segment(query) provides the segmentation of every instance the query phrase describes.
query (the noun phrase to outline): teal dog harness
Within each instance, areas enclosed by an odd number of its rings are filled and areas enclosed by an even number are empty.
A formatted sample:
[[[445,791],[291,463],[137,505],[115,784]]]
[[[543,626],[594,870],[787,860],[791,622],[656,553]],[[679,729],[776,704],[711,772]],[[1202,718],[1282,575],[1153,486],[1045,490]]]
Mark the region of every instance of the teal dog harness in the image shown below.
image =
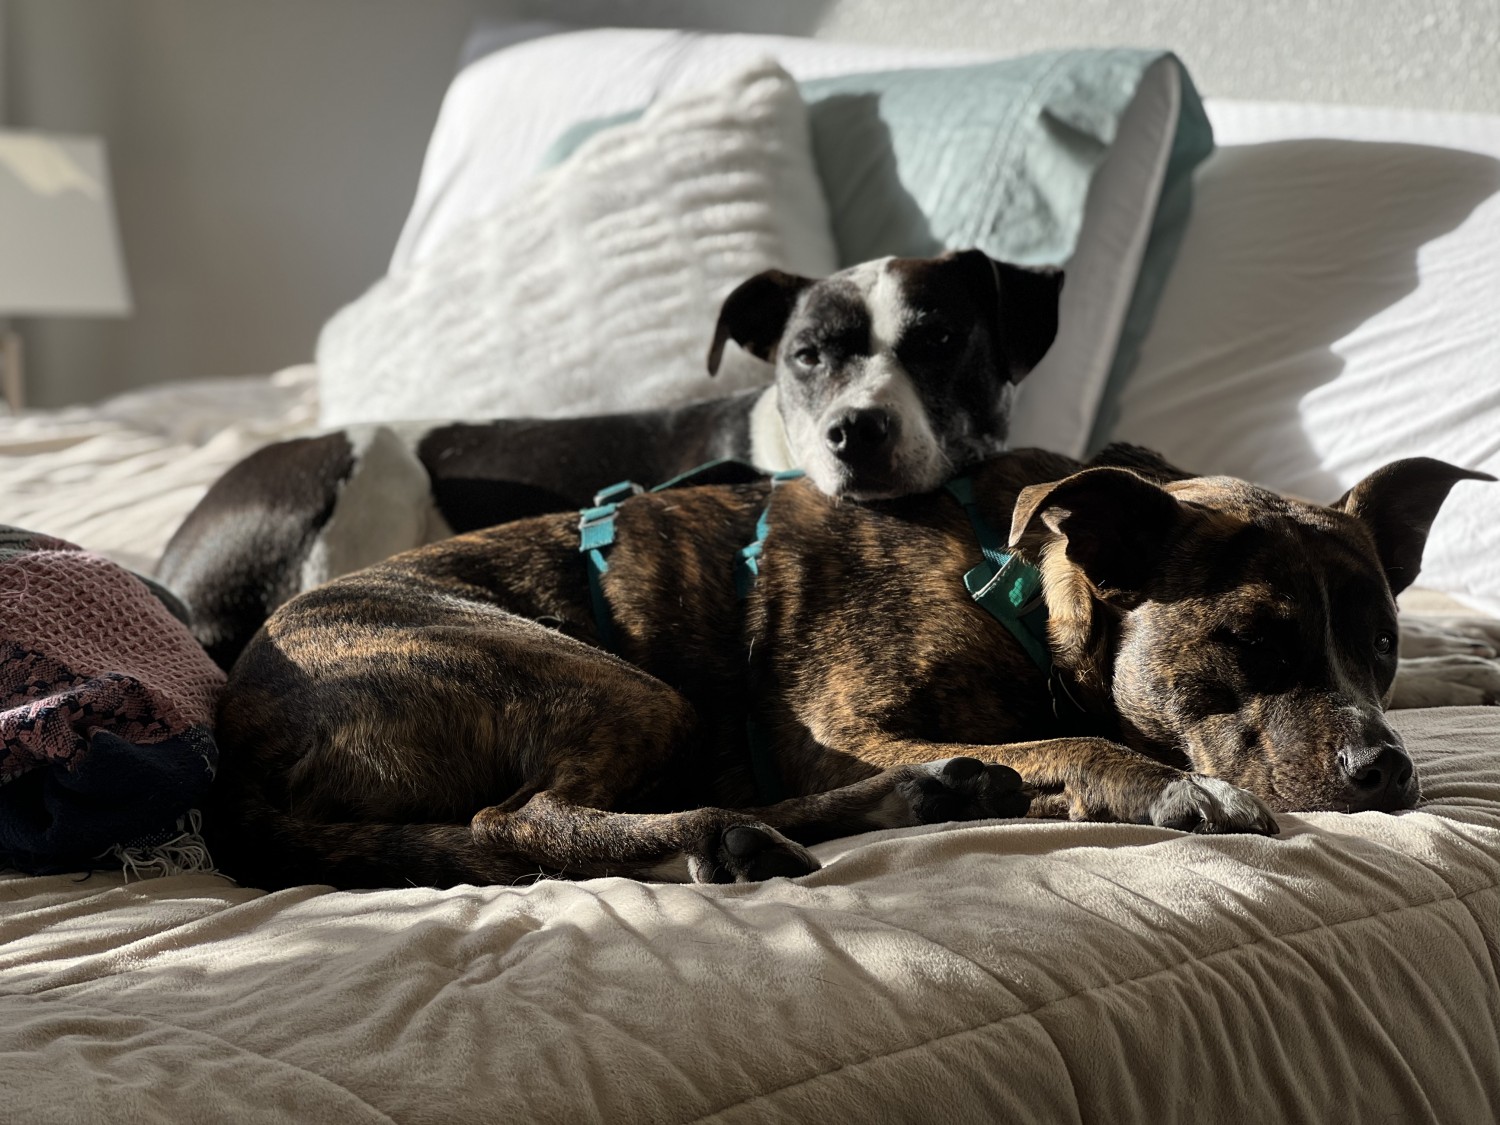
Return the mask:
[[[975,601],[1009,630],[1035,663],[1051,678],[1052,664],[1047,636],[1047,612],[1039,571],[1005,549],[1005,542],[978,511],[971,477],[957,477],[946,484],[946,491],[960,503],[968,515],[984,559],[964,574],[965,587]],[[606,552],[615,543],[617,510],[627,498],[649,491],[628,480],[599,491],[592,506],[579,513],[579,549],[585,558],[592,609],[601,646],[617,652],[614,623],[602,590],[602,577],[609,570]],[[752,772],[759,800],[771,805],[782,799],[783,791],[764,727],[752,715],[746,722]],[[739,552],[735,562],[735,587],[740,599],[748,598],[758,578],[766,540],[770,529],[771,500],[769,496],[756,524],[756,538]],[[660,492],[694,483],[730,461],[709,462],[652,488],[649,492]],[[789,470],[772,475],[773,496],[775,487],[804,475],[803,470]]]
[[[585,558],[592,609],[600,642],[610,652],[616,651],[613,621],[603,595],[601,579],[609,569],[606,552],[614,543],[616,536],[615,521],[620,504],[632,496],[650,492],[656,493],[697,483],[724,483],[725,469],[732,476],[737,469],[747,477],[761,477],[761,472],[733,459],[720,459],[700,465],[649,489],[629,480],[616,483],[595,494],[594,505],[579,512],[580,551]],[[767,515],[763,513],[758,538],[763,538]],[[801,473],[777,474],[777,478]]]

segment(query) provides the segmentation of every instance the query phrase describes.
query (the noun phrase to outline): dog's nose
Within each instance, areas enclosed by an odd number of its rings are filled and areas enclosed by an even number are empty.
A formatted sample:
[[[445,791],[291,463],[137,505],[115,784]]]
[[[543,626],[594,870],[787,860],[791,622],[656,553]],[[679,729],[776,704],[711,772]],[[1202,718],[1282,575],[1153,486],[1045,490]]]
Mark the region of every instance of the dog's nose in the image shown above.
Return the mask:
[[[876,408],[851,410],[841,416],[827,429],[826,438],[829,448],[842,460],[849,462],[857,461],[880,451],[891,441],[891,416],[884,410]]]
[[[1380,746],[1345,750],[1340,753],[1341,764],[1349,780],[1352,810],[1356,811],[1374,809],[1387,811],[1411,806],[1414,793],[1414,766],[1407,754],[1398,746],[1388,743]]]

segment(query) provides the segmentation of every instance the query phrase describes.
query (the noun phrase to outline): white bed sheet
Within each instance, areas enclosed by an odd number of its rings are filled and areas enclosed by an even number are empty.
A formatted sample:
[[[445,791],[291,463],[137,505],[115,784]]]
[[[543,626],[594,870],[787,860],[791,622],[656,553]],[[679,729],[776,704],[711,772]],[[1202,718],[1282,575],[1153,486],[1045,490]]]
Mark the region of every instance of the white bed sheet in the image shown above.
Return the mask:
[[[317,421],[316,369],[306,364],[267,376],[220,378],[161,385],[88,406],[0,419],[0,522],[46,532],[101,553],[141,573],[151,574],[171,534],[218,476],[260,445],[309,432]]]

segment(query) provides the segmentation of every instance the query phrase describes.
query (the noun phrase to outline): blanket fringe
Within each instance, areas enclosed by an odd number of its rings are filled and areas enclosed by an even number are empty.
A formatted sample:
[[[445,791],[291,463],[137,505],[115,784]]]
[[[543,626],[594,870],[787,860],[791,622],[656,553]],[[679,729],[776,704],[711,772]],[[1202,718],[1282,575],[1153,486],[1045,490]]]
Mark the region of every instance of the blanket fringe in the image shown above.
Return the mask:
[[[142,879],[195,873],[214,874],[216,870],[211,854],[201,834],[201,815],[198,809],[193,809],[177,820],[178,835],[157,843],[128,846],[117,844],[99,857],[113,858],[122,867],[127,884],[133,878]]]

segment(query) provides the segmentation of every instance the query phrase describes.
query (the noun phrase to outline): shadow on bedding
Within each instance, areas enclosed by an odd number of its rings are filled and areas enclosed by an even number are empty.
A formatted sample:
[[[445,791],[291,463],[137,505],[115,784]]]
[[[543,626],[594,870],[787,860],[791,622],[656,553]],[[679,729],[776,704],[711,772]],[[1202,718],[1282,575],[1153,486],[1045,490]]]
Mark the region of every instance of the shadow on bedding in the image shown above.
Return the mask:
[[[1343,491],[1304,422],[1304,399],[1342,376],[1348,363],[1334,347],[1365,323],[1418,289],[1422,246],[1460,227],[1479,206],[1500,192],[1500,161],[1478,153],[1422,145],[1319,139],[1300,139],[1221,148],[1198,174],[1191,226],[1137,369],[1122,392],[1123,417],[1110,439],[1139,441],[1201,471],[1232,473],[1327,500]],[[1184,433],[1181,417],[1209,418],[1219,411],[1228,416],[1218,423]],[[1361,356],[1360,381],[1378,380],[1381,371]],[[1434,356],[1441,356],[1443,324],[1428,342]],[[1428,388],[1410,387],[1400,392],[1421,397]]]

